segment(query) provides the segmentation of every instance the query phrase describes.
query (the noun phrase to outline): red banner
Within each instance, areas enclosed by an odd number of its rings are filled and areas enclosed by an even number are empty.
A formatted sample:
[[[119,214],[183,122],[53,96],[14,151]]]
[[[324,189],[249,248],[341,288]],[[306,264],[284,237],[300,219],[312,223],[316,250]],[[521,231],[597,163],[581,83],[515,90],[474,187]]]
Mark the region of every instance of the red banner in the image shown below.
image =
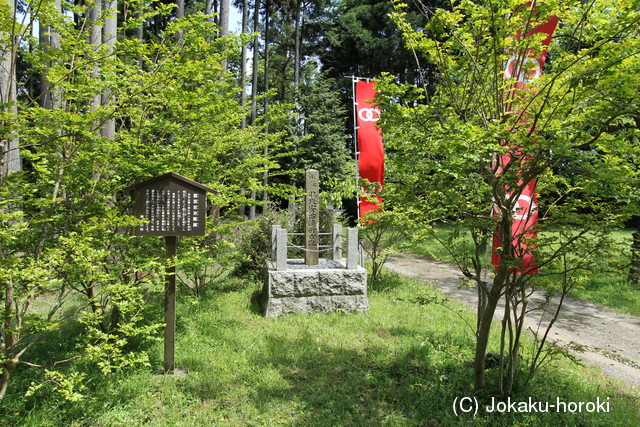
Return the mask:
[[[536,228],[539,216],[538,211],[537,195],[535,190],[536,184],[536,180],[530,180],[522,189],[511,214],[513,218],[511,233],[513,250],[513,255],[517,260],[515,272],[519,274],[534,274],[538,272],[536,264],[536,260],[531,251],[536,247],[531,243],[531,239],[535,238],[537,234]],[[500,234],[494,234],[493,239],[492,266],[499,266],[503,261],[497,249],[503,245]],[[509,154],[500,157],[500,165],[504,165],[513,160]],[[499,209],[494,206],[494,214],[500,215]],[[502,172],[502,166],[499,166],[498,174]],[[516,185],[520,186],[525,183],[520,182]],[[507,197],[512,196],[509,193]]]
[[[535,246],[529,241],[537,235],[536,228],[538,220],[537,197],[535,189],[536,181],[532,180],[525,184],[521,181],[515,185],[523,189],[514,207],[511,237],[512,237],[513,255],[517,260],[515,272],[519,274],[535,274],[538,270],[535,258],[532,253]],[[514,99],[520,90],[527,88],[530,83],[541,76],[549,45],[558,22],[558,17],[550,16],[546,21],[541,23],[529,22],[534,28],[525,34],[525,38],[529,38],[535,34],[543,33],[548,36],[542,41],[542,50],[528,48],[522,51],[510,52],[511,55],[505,67],[504,79],[516,79],[508,94],[508,98]],[[512,147],[513,156],[509,154],[500,156],[496,174],[500,174],[509,162],[520,161],[519,169],[526,167],[525,163],[528,159],[518,155],[518,147]],[[495,234],[493,240],[492,266],[499,266],[502,261],[498,248],[502,247],[505,243],[499,234]],[[531,127],[526,114],[521,113],[521,117],[517,125]],[[535,18],[535,6],[530,2],[523,7],[533,8],[531,17]],[[507,111],[514,111],[513,106],[508,102],[506,106]],[[521,41],[521,32],[516,36]],[[502,214],[495,209],[494,214]],[[513,165],[509,168],[514,169]]]
[[[357,134],[358,170],[360,180],[367,180],[370,184],[365,187],[366,196],[360,197],[358,209],[360,218],[364,217],[368,211],[378,211],[381,198],[377,194],[383,183],[384,177],[384,152],[381,131],[377,125],[380,115],[380,109],[373,101],[377,93],[374,81],[355,81],[355,103]],[[378,202],[370,201],[374,197]]]
[[[510,51],[511,55],[505,67],[504,78],[507,79],[516,78],[514,88],[521,89],[542,75],[542,70],[546,60],[547,52],[554,31],[558,22],[558,16],[550,16],[545,22],[541,23],[531,30],[525,35],[525,39],[531,38],[532,35],[544,33],[548,36],[541,42],[542,50],[538,51],[528,48],[522,51]],[[531,3],[527,3],[525,7],[531,7]],[[516,38],[520,40],[521,34],[519,33]],[[535,26],[535,21],[529,23]]]

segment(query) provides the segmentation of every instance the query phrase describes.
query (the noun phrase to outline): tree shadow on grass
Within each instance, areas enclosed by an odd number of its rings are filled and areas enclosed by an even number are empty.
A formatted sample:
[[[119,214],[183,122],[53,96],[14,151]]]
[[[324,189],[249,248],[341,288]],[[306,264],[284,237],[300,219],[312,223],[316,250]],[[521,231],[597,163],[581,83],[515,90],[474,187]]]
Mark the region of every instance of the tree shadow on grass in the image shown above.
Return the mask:
[[[52,420],[60,413],[63,417],[83,409],[81,405],[67,402],[61,394],[54,392],[56,387],[61,388],[57,381],[47,377],[45,370],[59,372],[64,378],[79,374],[84,376],[84,380],[76,385],[74,390],[86,394],[93,393],[93,388],[111,381],[114,375],[103,375],[96,363],[86,360],[86,351],[83,344],[86,338],[86,326],[77,319],[83,307],[83,303],[76,301],[68,306],[62,314],[57,328],[44,333],[19,360],[30,364],[19,364],[11,380],[8,392],[0,406],[0,418],[11,425],[24,425],[24,416],[29,417],[33,411],[49,411]],[[163,311],[163,298],[154,298],[149,300],[141,317],[144,320],[138,323],[147,325],[160,322]],[[126,345],[121,348],[123,352],[132,351],[153,354],[150,350],[154,343],[143,337],[129,337]],[[42,388],[31,394],[27,393],[30,387],[44,384]],[[138,368],[124,368],[125,371]]]
[[[373,293],[382,292],[388,292],[393,290],[400,286],[407,279],[397,273],[384,268],[382,268],[376,280],[368,282],[368,291]]]
[[[448,356],[439,355],[429,339],[396,354],[389,360],[387,347],[372,345],[360,351],[318,343],[314,335],[307,331],[300,339],[290,339],[274,336],[267,336],[267,356],[253,358],[251,362],[259,369],[263,367],[275,368],[288,385],[261,384],[255,390],[255,400],[263,411],[269,412],[272,401],[284,398],[301,402],[301,414],[296,417],[296,424],[308,426],[330,426],[353,425],[357,426],[402,425],[439,425],[437,420],[446,421],[446,425],[452,425],[459,420],[443,415],[443,411],[451,411],[449,397],[455,394],[469,394],[468,387],[472,369],[463,363],[462,356],[453,352]]]
[[[268,335],[268,356],[251,359],[258,370],[264,367],[276,369],[286,384],[258,384],[251,399],[259,410],[267,414],[271,413],[274,402],[285,400],[299,402],[301,406],[292,424],[307,426],[378,426],[387,425],[416,426],[514,426],[602,425],[589,414],[506,414],[489,413],[484,409],[491,406],[491,393],[474,394],[472,390],[472,367],[464,347],[453,344],[447,334],[434,333],[402,351],[398,351],[389,359],[389,347],[373,345],[359,351],[318,343],[311,333],[295,340]],[[454,412],[454,399],[477,396],[480,405],[479,414]],[[547,380],[562,385],[563,389],[572,389],[572,385],[560,373],[546,372]],[[547,396],[544,391],[536,399],[552,402],[564,392],[549,387]],[[515,399],[526,401],[531,392],[535,396],[541,390],[533,388],[529,390],[521,390]]]
[[[229,419],[223,425],[378,426],[512,426],[605,425],[574,414],[540,414],[524,417],[520,414],[454,414],[453,403],[456,398],[473,396],[471,359],[474,339],[468,335],[433,328],[390,322],[385,327],[369,322],[367,315],[326,314],[296,315],[286,319],[267,319],[247,315],[250,310],[231,317],[206,317],[195,311],[186,316],[181,331],[191,334],[179,344],[191,347],[189,355],[178,352],[178,358],[189,371],[187,377],[155,376],[144,370],[128,370],[135,375],[127,380],[127,371],[106,377],[96,375],[91,384],[91,399],[86,403],[65,406],[49,395],[22,407],[24,412],[50,410],[52,423],[39,425],[56,425],[55,420],[81,422],[120,416],[155,425],[168,425],[177,420],[186,426],[189,418],[198,421],[192,425],[220,425],[216,420]],[[544,377],[551,385],[545,390],[518,391],[553,400],[565,390],[572,392],[576,388],[560,373],[552,371]],[[337,339],[333,338],[333,328],[352,321],[361,332],[350,336],[348,327],[336,332]],[[195,305],[193,310],[218,310],[217,296],[211,294],[209,304]],[[490,391],[477,397],[482,404],[489,404]],[[10,425],[26,425],[17,415]],[[154,316],[161,312],[161,301],[156,301]],[[526,400],[526,394],[519,394],[519,400]],[[350,339],[360,341],[352,346]],[[125,386],[116,386],[120,380]]]
[[[442,426],[473,425],[510,426],[515,425],[532,426],[581,425],[590,414],[578,417],[573,414],[536,414],[524,417],[520,414],[499,414],[482,411],[475,417],[470,413],[456,415],[453,406],[455,399],[476,396],[483,409],[489,405],[497,389],[474,395],[472,388],[473,369],[471,363],[472,338],[443,331],[421,331],[406,327],[387,329],[388,336],[379,335],[384,341],[369,344],[358,350],[337,344],[328,344],[310,330],[302,331],[294,338],[269,333],[265,337],[263,351],[249,355],[249,363],[258,371],[269,370],[277,372],[278,381],[256,381],[255,373],[238,373],[237,383],[253,384],[248,399],[255,408],[266,417],[278,413],[273,407],[283,401],[297,403],[296,415],[291,419],[275,420],[290,425],[315,426],[353,426],[410,425]],[[545,390],[534,388],[517,390],[515,398],[525,401],[531,394],[539,399],[553,401],[566,390],[576,389],[560,372],[548,371],[543,374],[548,381],[563,385],[561,390],[552,387]],[[384,342],[398,336],[415,337],[415,343],[395,350]],[[291,407],[284,404],[283,412],[291,411]],[[600,425],[589,422],[583,425]]]

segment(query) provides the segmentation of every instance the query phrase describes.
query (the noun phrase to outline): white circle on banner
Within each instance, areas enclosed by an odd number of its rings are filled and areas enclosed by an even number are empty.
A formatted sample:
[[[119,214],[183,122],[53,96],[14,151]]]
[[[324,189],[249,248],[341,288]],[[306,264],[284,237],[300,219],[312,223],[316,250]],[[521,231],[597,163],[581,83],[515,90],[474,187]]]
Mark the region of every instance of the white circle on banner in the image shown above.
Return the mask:
[[[524,195],[520,195],[513,209],[512,218],[518,220],[527,220],[533,212],[537,209],[537,205],[530,196]],[[494,211],[499,214],[501,211],[498,206],[494,204]]]
[[[374,122],[379,120],[381,112],[380,109],[376,108],[363,108],[358,111],[358,117],[363,121],[374,121]]]
[[[519,63],[519,55],[513,55],[508,59],[505,69],[505,79],[514,78],[514,71],[518,66],[520,69],[516,80],[523,83],[528,83],[536,79],[541,76],[542,72],[540,64],[538,60],[532,57],[526,57],[521,65]]]
[[[531,213],[537,209],[537,206],[530,196],[520,195],[514,207],[513,213],[513,218],[517,220],[524,220],[528,219]],[[519,214],[518,212],[523,212],[523,214]]]

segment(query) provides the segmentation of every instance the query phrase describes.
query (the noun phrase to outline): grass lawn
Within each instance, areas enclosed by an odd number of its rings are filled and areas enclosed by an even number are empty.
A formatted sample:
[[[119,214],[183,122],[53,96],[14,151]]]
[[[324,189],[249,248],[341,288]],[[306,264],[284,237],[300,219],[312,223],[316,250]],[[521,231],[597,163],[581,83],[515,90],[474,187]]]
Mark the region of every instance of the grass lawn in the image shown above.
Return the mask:
[[[586,300],[593,303],[604,305],[616,311],[640,317],[640,284],[634,284],[627,282],[627,270],[616,270],[613,266],[603,271],[604,262],[598,266],[594,266],[593,272],[589,275],[589,279],[585,284],[570,291],[569,295]],[[435,237],[431,236],[416,242],[412,242],[408,251],[411,253],[432,259],[450,263],[454,263],[454,256],[442,246]],[[611,266],[629,264],[627,249],[630,247],[632,230],[626,229],[613,232],[612,237],[625,251],[620,250],[618,259],[606,260],[616,262]],[[454,250],[457,254],[470,249],[470,237],[465,238],[464,234],[454,241]],[[436,225],[436,233],[440,239],[445,240],[450,236],[453,229],[452,225]]]
[[[0,411],[3,426],[274,426],[611,426],[640,425],[639,393],[566,360],[559,360],[546,367],[528,389],[517,388],[511,401],[559,402],[607,402],[608,412],[587,411],[584,405],[582,412],[514,413],[487,413],[486,406],[491,404],[494,390],[473,395],[471,361],[475,342],[472,332],[459,315],[438,305],[422,306],[410,301],[417,296],[435,294],[434,289],[386,272],[377,288],[370,290],[370,312],[357,314],[344,313],[295,315],[275,319],[263,317],[253,296],[259,285],[223,292],[209,291],[200,300],[179,295],[176,364],[187,373],[167,376],[153,374],[162,364],[162,343],[158,342],[150,348],[152,367],[130,369],[106,376],[91,373],[91,366],[69,364],[63,369],[88,371],[86,399],[71,404],[51,393],[37,392],[32,396],[24,397],[28,384],[39,375],[38,369],[20,368]],[[454,415],[454,402],[466,397],[477,398],[480,406],[476,415],[469,413]],[[473,324],[474,314],[453,300],[448,305]],[[495,372],[489,371],[489,382],[495,383]]]

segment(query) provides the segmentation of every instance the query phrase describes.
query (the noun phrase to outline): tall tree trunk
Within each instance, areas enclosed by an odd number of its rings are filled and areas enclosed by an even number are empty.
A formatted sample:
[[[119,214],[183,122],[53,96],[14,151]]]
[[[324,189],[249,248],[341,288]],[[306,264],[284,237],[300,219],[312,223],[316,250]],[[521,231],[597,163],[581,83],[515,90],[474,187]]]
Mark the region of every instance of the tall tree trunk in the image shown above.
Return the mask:
[[[229,27],[230,5],[230,0],[221,0],[220,5],[219,21],[220,35],[221,37],[229,35]]]
[[[224,37],[228,36],[229,32],[229,24],[230,4],[230,0],[221,0],[220,4],[219,25],[220,37]],[[225,57],[222,62],[223,73],[227,71],[228,63],[227,59]]]
[[[252,103],[251,124],[254,125],[257,119],[257,95],[258,91],[257,87],[258,83],[258,73],[259,59],[258,55],[259,49],[259,36],[258,32],[259,28],[260,8],[260,0],[255,0],[254,19],[254,28],[253,28],[255,35],[254,39],[253,54],[252,86]],[[256,208],[253,203],[250,207],[249,220],[254,221],[256,218]],[[252,188],[250,197],[254,202],[256,199],[256,190]]]
[[[92,30],[90,40],[91,45],[94,46],[94,50],[99,49],[102,43],[102,33],[103,29],[101,21],[102,7],[102,0],[94,0],[93,4],[89,11],[89,19],[92,24]],[[95,112],[102,104],[102,98],[101,94],[96,94],[93,99],[92,108]],[[93,72],[96,78],[99,74],[99,67],[96,65]]]
[[[257,112],[258,74],[259,58],[258,54],[259,50],[259,33],[258,35],[259,28],[260,6],[260,0],[255,0],[254,19],[253,31],[254,31],[253,57],[252,78],[252,102],[251,125],[255,124],[257,117]]]
[[[270,0],[266,0],[265,7],[265,24],[264,37],[265,41],[264,52],[264,89],[265,95],[269,90],[269,62],[270,48],[269,44],[270,42],[269,38],[270,34],[270,6],[271,2]],[[267,123],[266,116],[268,112],[268,96],[265,96],[264,101],[263,108],[264,106],[265,123]]]
[[[295,102],[298,103],[299,101],[299,94],[300,72],[300,52],[301,36],[300,31],[301,9],[300,4],[301,0],[297,0],[296,3],[295,30],[295,47],[294,70],[294,80]]]
[[[103,42],[107,47],[109,53],[112,54],[117,40],[117,0],[110,0],[105,3],[105,11],[109,14],[105,17],[103,37]]]
[[[176,19],[181,19],[183,18],[185,14],[185,10],[184,6],[185,4],[185,0],[176,0],[176,6],[177,4],[175,15]],[[177,37],[178,35],[178,43],[182,43],[184,39],[183,34],[182,32],[178,32]]]
[[[241,91],[241,99],[240,101],[243,112],[245,111],[247,94],[246,90],[247,56],[247,47],[244,43],[241,49],[240,79]],[[248,33],[248,11],[249,7],[248,0],[243,0],[242,13],[242,33]],[[238,208],[238,214],[243,220],[245,217],[245,205],[240,205]],[[246,129],[247,121],[246,115],[243,114],[240,125],[242,130]],[[241,194],[244,193],[244,189],[241,189]]]
[[[106,11],[108,14],[105,19],[104,23],[103,42],[106,47],[111,56],[112,55],[115,47],[117,36],[117,0],[110,0],[105,6]],[[115,119],[112,117],[107,120],[101,130],[101,135],[106,138],[113,140],[115,139]],[[113,102],[113,94],[109,89],[102,94],[102,105],[106,105]]]
[[[303,135],[302,122],[303,124],[302,113],[302,109],[300,105],[300,52],[301,36],[300,31],[301,9],[300,4],[302,0],[296,0],[295,21],[295,40],[294,63],[294,102],[296,106],[298,114],[294,118],[298,132],[301,137]],[[290,223],[294,225],[296,216],[295,198],[293,196],[288,200],[289,220]],[[293,169],[295,169],[297,165],[297,155],[292,160]]]
[[[248,50],[246,44],[243,44],[241,51],[240,77],[241,93],[241,104],[243,111],[246,104],[247,93],[246,90],[246,84],[247,62]],[[242,33],[248,33],[248,9],[249,7],[248,0],[243,0],[242,17]],[[246,129],[246,116],[243,115],[241,122],[241,129]]]
[[[267,118],[269,102],[266,94],[269,90],[269,47],[270,39],[269,41],[270,23],[270,0],[266,0],[265,7],[265,47],[264,54],[265,58],[264,63],[264,89],[265,93],[264,102],[264,110],[265,132],[268,133],[268,118]],[[265,169],[263,176],[263,186],[265,189],[263,190],[262,199],[264,203],[268,200],[268,194],[266,190],[268,183],[268,171]],[[263,153],[266,157],[268,154],[268,148],[265,146]],[[267,209],[266,202],[263,206],[263,212]]]
[[[0,63],[0,98],[1,108],[11,113],[10,116],[17,117],[16,67],[18,42],[17,40],[18,36],[17,32],[18,28],[15,18],[15,0],[9,0],[8,5],[14,17],[13,21],[14,25],[10,33],[1,35],[1,38],[6,40],[5,47],[6,51],[2,55],[2,59]],[[2,148],[1,152],[2,166],[1,170],[3,176],[22,170],[18,134],[13,130],[2,142]]]
[[[176,0],[176,6],[177,4],[176,11],[176,18],[179,19],[183,18],[185,10],[184,9],[184,0]]]
[[[60,49],[60,35],[49,25],[40,21],[39,24],[39,40],[41,48],[45,53],[50,49]],[[58,108],[60,103],[59,96],[56,95],[55,88],[50,87],[49,83],[45,78],[41,78],[40,83],[40,92],[39,103],[42,108],[49,109]],[[56,12],[61,12],[61,0],[55,0],[54,5]],[[52,66],[49,62],[46,66]]]

